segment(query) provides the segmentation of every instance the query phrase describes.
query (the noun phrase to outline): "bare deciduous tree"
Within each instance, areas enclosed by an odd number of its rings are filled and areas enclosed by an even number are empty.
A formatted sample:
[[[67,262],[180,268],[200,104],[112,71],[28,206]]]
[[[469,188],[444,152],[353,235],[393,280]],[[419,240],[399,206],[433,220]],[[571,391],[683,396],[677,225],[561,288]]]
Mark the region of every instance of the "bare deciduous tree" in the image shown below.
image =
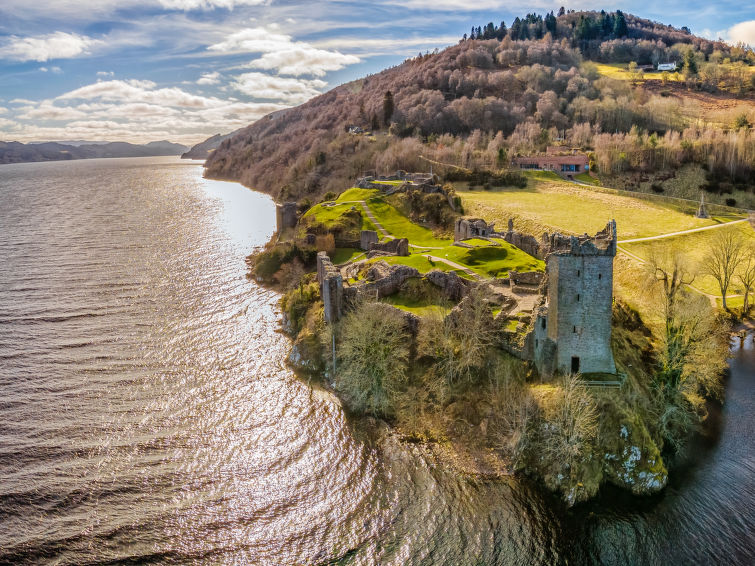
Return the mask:
[[[742,261],[738,270],[737,277],[742,285],[744,293],[743,313],[745,316],[749,313],[750,307],[749,302],[749,298],[755,284],[755,246],[751,245],[745,248]]]
[[[495,334],[491,309],[480,290],[473,290],[449,315],[444,317],[439,313],[424,317],[419,329],[418,344],[420,354],[435,359],[434,370],[450,385],[463,380],[472,381],[473,376],[484,369],[489,357],[489,350],[495,339]]]
[[[685,257],[680,253],[674,253],[662,255],[653,250],[648,262],[650,276],[660,287],[663,299],[664,317],[666,321],[668,331],[668,323],[673,317],[680,290],[684,287],[692,284],[696,276]]]
[[[703,270],[716,279],[722,296],[723,310],[728,310],[726,299],[726,295],[737,269],[744,257],[744,240],[738,233],[731,231],[721,231],[713,240],[709,250],[702,264]]]

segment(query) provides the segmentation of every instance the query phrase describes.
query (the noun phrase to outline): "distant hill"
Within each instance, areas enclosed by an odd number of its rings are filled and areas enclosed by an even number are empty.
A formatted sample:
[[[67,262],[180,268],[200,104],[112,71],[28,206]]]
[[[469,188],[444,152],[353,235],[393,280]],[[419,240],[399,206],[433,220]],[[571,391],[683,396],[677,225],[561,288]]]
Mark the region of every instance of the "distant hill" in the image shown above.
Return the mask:
[[[671,181],[683,164],[695,167],[695,188],[704,188],[722,198],[739,199],[737,192],[752,194],[755,187],[755,63],[753,49],[697,37],[684,28],[678,29],[619,12],[565,12],[544,17],[532,14],[505,24],[474,27],[474,34],[445,49],[411,58],[396,66],[337,87],[297,107],[268,115],[220,143],[205,162],[207,177],[236,181],[273,195],[277,200],[304,200],[345,189],[362,173],[429,170],[429,159],[441,175],[440,163],[479,171],[509,167],[512,157],[542,153],[551,145],[579,148],[589,155],[591,170],[612,178],[606,182],[627,187]],[[669,62],[677,64],[678,72],[660,73],[654,67]],[[653,185],[657,193],[666,189]]]
[[[77,145],[71,145],[53,142],[23,144],[19,142],[0,142],[0,164],[29,162],[71,160],[99,158],[143,157],[179,155],[187,150],[187,146],[163,140],[148,143],[143,145],[137,145],[124,142],[93,143]]]
[[[215,150],[224,140],[237,134],[241,130],[237,130],[226,135],[218,134],[211,137],[206,140],[195,145],[181,156],[184,159],[194,159],[203,160],[207,159],[211,151]]]

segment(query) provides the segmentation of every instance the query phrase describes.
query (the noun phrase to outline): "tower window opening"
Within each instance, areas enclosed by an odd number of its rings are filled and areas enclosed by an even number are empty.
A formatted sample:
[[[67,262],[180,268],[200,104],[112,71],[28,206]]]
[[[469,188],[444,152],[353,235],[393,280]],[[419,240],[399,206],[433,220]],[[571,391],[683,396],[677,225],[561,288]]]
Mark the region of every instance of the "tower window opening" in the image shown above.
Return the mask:
[[[580,358],[576,356],[571,357],[571,369],[572,373],[578,373],[580,369]]]
[[[598,278],[599,280],[602,279],[602,274],[598,274]]]
[[[580,294],[577,294],[577,302],[580,302]]]

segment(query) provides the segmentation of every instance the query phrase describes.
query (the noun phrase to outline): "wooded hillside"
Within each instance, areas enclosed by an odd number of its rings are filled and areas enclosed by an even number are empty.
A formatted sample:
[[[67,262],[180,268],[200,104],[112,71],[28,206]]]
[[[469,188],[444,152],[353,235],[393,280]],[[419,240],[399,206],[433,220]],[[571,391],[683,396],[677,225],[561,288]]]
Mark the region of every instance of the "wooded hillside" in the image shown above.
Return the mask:
[[[594,171],[617,177],[666,171],[691,163],[700,168],[701,185],[713,193],[751,194],[755,185],[755,135],[750,128],[755,121],[755,54],[749,49],[695,37],[688,32],[619,13],[571,12],[556,16],[528,16],[506,29],[504,24],[475,28],[475,39],[468,38],[440,52],[422,55],[382,72],[336,88],[296,108],[273,113],[224,141],[206,162],[208,176],[239,181],[283,200],[318,196],[330,190],[340,191],[364,171],[427,170],[427,159],[472,169],[506,168],[512,157],[542,151],[549,145],[561,144],[589,151]],[[678,62],[678,71],[646,79],[637,66],[668,61]],[[349,126],[358,126],[370,133],[348,133]],[[606,71],[615,70],[623,76],[612,76]]]

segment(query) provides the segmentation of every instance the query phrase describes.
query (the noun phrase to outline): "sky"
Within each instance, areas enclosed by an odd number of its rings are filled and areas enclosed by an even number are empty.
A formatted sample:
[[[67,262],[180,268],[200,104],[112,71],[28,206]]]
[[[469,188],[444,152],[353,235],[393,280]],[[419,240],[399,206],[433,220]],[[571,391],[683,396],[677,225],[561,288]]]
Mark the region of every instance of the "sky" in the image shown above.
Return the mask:
[[[543,14],[564,5],[568,9],[615,9],[678,27],[688,26],[694,34],[755,45],[755,1],[668,0],[660,4],[634,0],[622,2],[523,0],[381,0],[354,2],[346,0],[305,1],[295,0],[0,0],[0,141],[125,141],[140,143],[164,139],[191,145],[217,133],[227,133],[249,124],[272,111],[297,105],[342,83],[382,70],[417,54],[456,43],[474,25],[507,22],[534,10]]]

